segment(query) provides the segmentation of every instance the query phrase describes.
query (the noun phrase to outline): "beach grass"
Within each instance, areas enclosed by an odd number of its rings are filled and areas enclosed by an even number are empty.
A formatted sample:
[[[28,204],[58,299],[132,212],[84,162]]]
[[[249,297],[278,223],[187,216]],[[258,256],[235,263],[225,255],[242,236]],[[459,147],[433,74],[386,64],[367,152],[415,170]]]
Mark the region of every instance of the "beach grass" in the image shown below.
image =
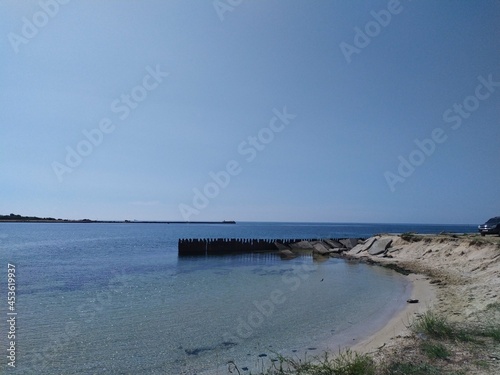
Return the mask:
[[[448,322],[446,318],[438,315],[431,311],[428,311],[423,314],[414,323],[411,327],[416,334],[422,334],[427,335],[433,338],[440,339],[454,338],[457,334],[455,328]]]
[[[445,347],[443,343],[437,342],[438,343],[430,342],[422,342],[420,347],[423,353],[424,353],[431,359],[444,359],[448,358],[451,354],[449,350]]]
[[[419,235],[414,232],[405,232],[400,235],[400,237],[404,240],[408,242],[418,242],[422,240],[423,238],[423,236]]]
[[[495,302],[487,305],[486,310],[495,311],[500,311],[500,302]]]
[[[452,324],[445,318],[436,314],[431,311],[427,311],[417,320],[416,320],[412,326],[414,333],[422,335],[427,335],[431,338],[436,339],[440,339],[457,340],[463,342],[481,343],[481,338],[491,338],[496,342],[500,342],[500,322],[491,320],[479,325],[474,325],[470,324],[465,327],[460,327],[456,324]],[[493,309],[498,309],[500,304],[495,304],[488,308]]]
[[[477,336],[486,337],[486,338],[490,338],[495,341],[495,342],[500,343],[500,323],[498,322],[488,322],[482,327],[476,329],[475,332]]]
[[[460,325],[432,311],[428,311],[414,320],[410,325],[412,336],[412,341],[397,351],[381,357],[377,354],[361,354],[348,349],[343,351],[334,356],[327,353],[320,357],[312,357],[303,359],[293,358],[287,358],[277,354],[271,365],[266,369],[252,375],[439,375],[457,375],[469,373],[461,366],[472,366],[477,369],[487,370],[489,366],[488,360],[484,357],[485,349],[489,350],[492,342],[499,343],[500,327],[496,323]],[[232,374],[244,375],[248,373],[242,372],[234,364]],[[488,309],[500,309],[500,304],[492,304]],[[454,362],[458,366],[449,368],[449,364]]]
[[[337,355],[333,357],[326,352],[323,357],[313,357],[308,360],[303,360],[283,357],[279,355],[269,368],[259,373],[258,375],[376,375],[377,368],[373,359],[368,355],[358,353],[347,349],[349,350],[341,351]],[[239,370],[235,365],[232,372],[240,374]]]
[[[416,363],[395,361],[390,363],[384,370],[384,375],[438,375],[442,374],[439,368],[426,363]]]

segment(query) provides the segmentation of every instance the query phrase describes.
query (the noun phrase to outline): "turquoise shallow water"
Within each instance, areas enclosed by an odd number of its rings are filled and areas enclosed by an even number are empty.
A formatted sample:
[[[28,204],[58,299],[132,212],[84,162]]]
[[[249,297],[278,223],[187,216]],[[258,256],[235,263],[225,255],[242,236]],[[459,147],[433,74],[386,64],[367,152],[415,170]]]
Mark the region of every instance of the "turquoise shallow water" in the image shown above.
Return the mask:
[[[16,368],[7,370],[13,374],[191,374],[218,369],[222,375],[228,361],[234,360],[242,368],[254,368],[276,353],[301,356],[319,354],[326,348],[332,349],[366,333],[359,329],[361,322],[369,322],[367,329],[375,329],[400,306],[409,291],[404,277],[386,269],[334,259],[317,264],[308,256],[285,262],[270,254],[201,258],[177,258],[177,239],[189,237],[221,237],[274,238],[367,236],[380,231],[399,231],[394,226],[356,225],[246,223],[233,225],[90,224],[10,224],[0,224],[0,260],[3,270],[9,261],[17,266],[17,285]],[[3,291],[0,312],[3,321],[1,332],[6,332],[6,297]],[[437,228],[428,226],[423,229],[467,231],[461,227]],[[6,335],[2,334],[0,341],[2,351],[8,347]],[[6,356],[1,356],[0,363],[2,370],[6,369]],[[6,283],[6,271],[0,282],[3,287]]]

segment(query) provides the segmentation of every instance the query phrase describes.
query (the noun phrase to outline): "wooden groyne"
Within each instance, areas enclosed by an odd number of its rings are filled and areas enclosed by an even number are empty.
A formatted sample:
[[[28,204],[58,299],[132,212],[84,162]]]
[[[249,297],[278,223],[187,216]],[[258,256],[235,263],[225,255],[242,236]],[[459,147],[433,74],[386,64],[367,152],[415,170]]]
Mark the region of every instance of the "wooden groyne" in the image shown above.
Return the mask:
[[[355,241],[356,244],[358,239],[263,239],[207,238],[209,239],[179,239],[178,244],[178,256],[198,256],[213,255],[240,254],[258,252],[275,252],[281,250],[293,248],[311,249],[316,248],[321,244],[322,248],[332,249],[345,249],[352,248],[351,244]]]

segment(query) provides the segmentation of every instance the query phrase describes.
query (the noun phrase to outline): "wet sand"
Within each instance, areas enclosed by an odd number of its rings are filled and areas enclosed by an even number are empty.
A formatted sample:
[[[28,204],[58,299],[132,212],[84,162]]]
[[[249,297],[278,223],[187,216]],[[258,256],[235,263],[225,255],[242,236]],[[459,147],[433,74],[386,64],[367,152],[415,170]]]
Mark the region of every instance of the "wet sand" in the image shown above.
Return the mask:
[[[437,300],[435,287],[429,282],[429,278],[424,275],[414,274],[410,274],[406,277],[411,281],[412,287],[410,299],[418,300],[418,303],[408,303],[404,308],[393,315],[390,319],[380,330],[352,346],[351,349],[360,353],[372,353],[383,347],[395,338],[404,336],[407,333],[409,325],[417,316],[433,306]]]

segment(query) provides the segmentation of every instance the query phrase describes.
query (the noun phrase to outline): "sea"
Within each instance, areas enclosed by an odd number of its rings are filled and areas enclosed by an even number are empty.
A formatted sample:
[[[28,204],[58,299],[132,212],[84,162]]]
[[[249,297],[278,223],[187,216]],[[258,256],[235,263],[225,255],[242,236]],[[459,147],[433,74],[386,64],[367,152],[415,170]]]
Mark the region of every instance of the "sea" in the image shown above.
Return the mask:
[[[402,309],[412,288],[405,276],[385,268],[334,258],[319,262],[308,255],[284,261],[274,254],[249,254],[201,257],[177,257],[178,240],[184,238],[367,238],[378,233],[403,233],[476,232],[472,225],[441,225],[322,223],[240,223],[230,224],[81,223],[0,223],[0,373],[16,375],[165,374],[248,374],[266,370],[280,354],[300,360],[323,355],[325,351],[334,352],[360,341],[381,328],[389,318]]]

